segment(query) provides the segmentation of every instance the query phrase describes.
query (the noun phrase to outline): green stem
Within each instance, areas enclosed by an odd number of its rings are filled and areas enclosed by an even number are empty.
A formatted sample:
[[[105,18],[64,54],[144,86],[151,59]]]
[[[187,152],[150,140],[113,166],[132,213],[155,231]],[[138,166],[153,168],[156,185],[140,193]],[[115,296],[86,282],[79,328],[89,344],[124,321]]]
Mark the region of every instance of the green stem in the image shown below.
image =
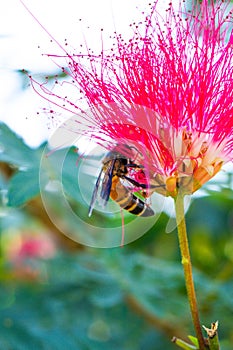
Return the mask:
[[[185,281],[188,299],[190,307],[193,323],[198,341],[200,350],[206,350],[205,342],[203,337],[202,330],[200,323],[197,302],[194,284],[192,271],[192,267],[189,249],[186,227],[184,209],[184,197],[181,193],[176,197],[175,203],[176,217],[179,243],[182,260],[182,265],[183,265]]]

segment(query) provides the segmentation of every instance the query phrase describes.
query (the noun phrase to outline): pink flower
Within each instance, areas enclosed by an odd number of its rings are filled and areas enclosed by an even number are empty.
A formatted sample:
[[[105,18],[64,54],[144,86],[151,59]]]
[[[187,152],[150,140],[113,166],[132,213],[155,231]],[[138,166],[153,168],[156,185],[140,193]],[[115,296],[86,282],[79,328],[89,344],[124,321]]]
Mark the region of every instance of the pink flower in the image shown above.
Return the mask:
[[[64,50],[68,60],[68,68],[61,68],[73,78],[71,84],[81,90],[84,99],[90,108],[89,112],[83,111],[80,104],[49,90],[47,83],[38,85],[32,80],[33,86],[50,101],[75,115],[76,127],[75,132],[87,135],[110,150],[116,145],[122,148],[122,152],[127,156],[127,149],[120,146],[127,145],[133,150],[138,164],[144,164],[149,183],[162,185],[158,192],[176,197],[178,189],[182,187],[187,193],[193,193],[218,172],[224,163],[233,159],[233,55],[232,13],[228,1],[213,1],[203,0],[201,5],[189,11],[180,0],[178,11],[170,2],[164,16],[159,14],[157,0],[152,6],[149,13],[139,25],[132,25],[133,34],[130,40],[124,40],[122,35],[115,33],[111,52],[103,50],[99,55],[90,54],[71,54]],[[135,172],[134,177],[140,176],[141,172]]]
[[[46,236],[40,235],[33,237],[32,233],[28,232],[21,235],[16,236],[11,243],[6,251],[9,259],[19,265],[25,261],[29,258],[33,259],[47,259],[52,257],[56,254],[56,249],[55,245],[51,239]]]

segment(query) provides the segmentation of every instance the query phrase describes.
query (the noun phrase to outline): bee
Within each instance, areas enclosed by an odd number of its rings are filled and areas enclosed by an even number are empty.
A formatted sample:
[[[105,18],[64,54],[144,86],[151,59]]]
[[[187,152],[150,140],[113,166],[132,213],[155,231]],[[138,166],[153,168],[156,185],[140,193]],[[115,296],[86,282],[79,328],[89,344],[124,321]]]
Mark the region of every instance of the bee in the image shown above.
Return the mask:
[[[135,164],[130,158],[127,158],[118,152],[114,150],[107,154],[103,160],[103,165],[96,182],[91,201],[88,215],[91,216],[97,197],[99,190],[100,192],[100,197],[104,207],[110,198],[116,202],[119,206],[130,213],[138,216],[147,217],[154,215],[154,211],[149,207],[145,201],[134,194],[131,188],[126,187],[123,183],[128,182],[132,187],[137,188],[142,197],[146,197],[146,189],[150,187],[145,183],[140,183],[129,177],[129,169],[133,168],[137,171],[143,171],[143,166]]]

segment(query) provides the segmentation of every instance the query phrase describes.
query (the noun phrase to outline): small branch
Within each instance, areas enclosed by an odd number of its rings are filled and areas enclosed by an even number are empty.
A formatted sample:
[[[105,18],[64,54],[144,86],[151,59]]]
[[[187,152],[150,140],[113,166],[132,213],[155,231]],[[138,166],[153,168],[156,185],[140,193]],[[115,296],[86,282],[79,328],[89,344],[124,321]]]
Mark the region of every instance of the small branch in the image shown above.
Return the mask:
[[[158,317],[153,313],[148,310],[140,303],[138,301],[135,297],[131,295],[127,295],[125,298],[127,303],[131,308],[134,312],[144,317],[144,319],[158,330],[159,330],[171,338],[174,334],[176,334],[180,337],[184,337],[185,335],[183,330],[179,328],[178,329],[179,325],[174,325],[171,323]]]

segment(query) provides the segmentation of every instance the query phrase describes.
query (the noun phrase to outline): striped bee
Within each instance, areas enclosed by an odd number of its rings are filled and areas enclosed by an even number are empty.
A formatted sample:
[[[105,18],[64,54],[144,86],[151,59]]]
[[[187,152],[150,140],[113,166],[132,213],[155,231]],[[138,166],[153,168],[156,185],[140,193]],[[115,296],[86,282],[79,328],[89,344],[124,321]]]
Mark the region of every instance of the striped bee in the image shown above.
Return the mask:
[[[143,172],[143,167],[134,163],[131,159],[127,158],[118,152],[114,150],[107,154],[103,160],[103,165],[95,185],[89,209],[89,216],[91,216],[99,191],[100,191],[100,198],[104,207],[110,198],[116,202],[120,207],[126,210],[130,213],[139,216],[146,217],[154,215],[154,211],[144,202],[143,197],[146,197],[146,190],[150,186],[140,183],[129,177],[129,169],[136,169],[134,170]],[[134,186],[141,195],[142,199],[137,196],[132,189]],[[125,187],[125,183],[131,184],[129,186]]]

